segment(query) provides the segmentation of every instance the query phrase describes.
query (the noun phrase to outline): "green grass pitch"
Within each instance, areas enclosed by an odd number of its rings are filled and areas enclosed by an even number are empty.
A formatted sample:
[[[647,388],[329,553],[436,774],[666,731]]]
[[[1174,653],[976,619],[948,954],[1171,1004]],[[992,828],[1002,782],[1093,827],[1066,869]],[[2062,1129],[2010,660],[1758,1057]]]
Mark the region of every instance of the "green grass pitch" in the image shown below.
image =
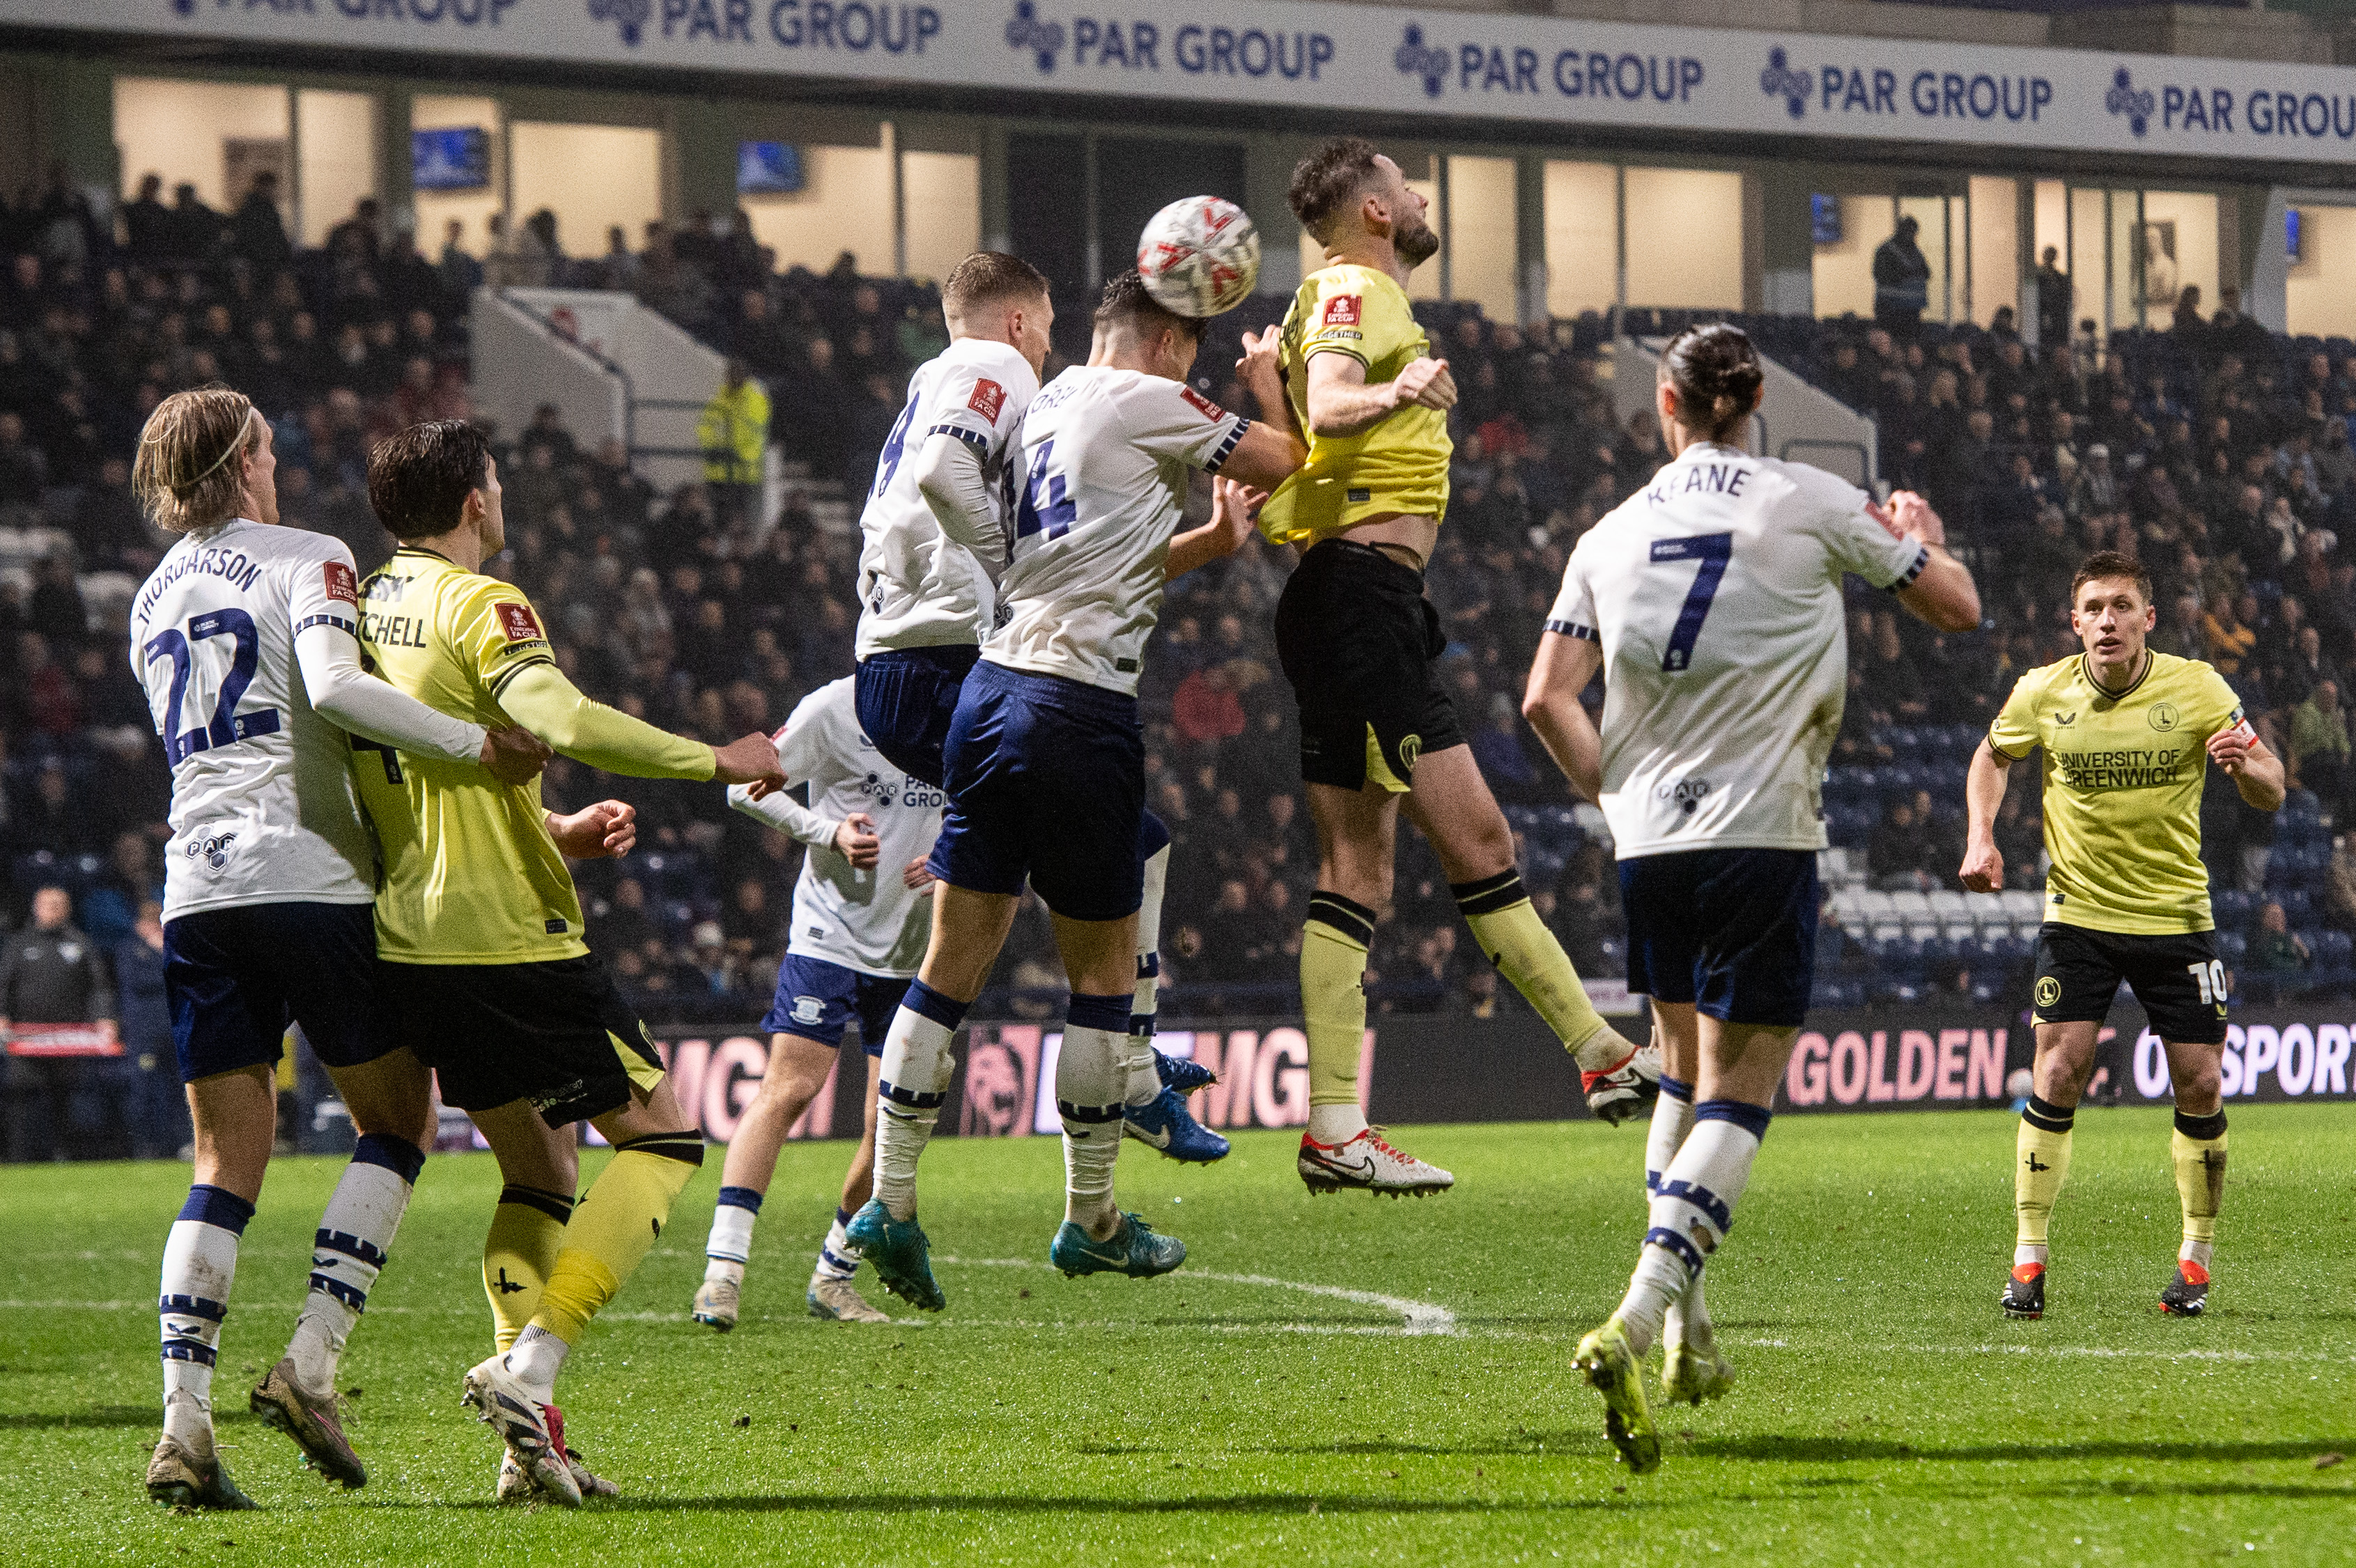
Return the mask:
[[[1458,1172],[1457,1190],[1422,1202],[1308,1198],[1291,1171],[1290,1136],[1247,1133],[1224,1167],[1187,1170],[1130,1149],[1122,1197],[1191,1245],[1188,1267],[1163,1281],[1066,1280],[1043,1263],[1060,1205],[1057,1143],[942,1140],[927,1155],[925,1215],[951,1307],[938,1318],[856,1328],[807,1318],[799,1297],[848,1147],[790,1147],[761,1221],[744,1325],[723,1339],[686,1322],[720,1165],[715,1152],[643,1269],[575,1354],[562,1388],[575,1442],[626,1495],[575,1513],[491,1508],[496,1444],[459,1409],[460,1373],[488,1349],[477,1253],[498,1179],[487,1155],[433,1160],[345,1367],[370,1485],[348,1496],[297,1469],[292,1446],[245,1415],[245,1390],[284,1343],[305,1278],[307,1242],[337,1162],[282,1161],[245,1240],[216,1391],[231,1470],[267,1512],[177,1518],[145,1502],[140,1481],[156,1426],[155,1264],[187,1176],[175,1166],[7,1168],[0,1178],[0,1519],[9,1563],[2329,1563],[2356,1558],[2356,1467],[2318,1461],[2356,1448],[2356,1116],[2319,1106],[2237,1108],[2213,1308],[2191,1322],[2156,1311],[2179,1229],[2161,1111],[2087,1111],[2058,1218],[2049,1317],[2007,1324],[1994,1304],[2009,1256],[2011,1119],[1977,1113],[1784,1119],[1772,1132],[1709,1294],[1742,1380],[1725,1403],[1667,1412],[1665,1468],[1634,1479],[1613,1463],[1593,1394],[1565,1373],[1573,1341],[1616,1304],[1641,1234],[1642,1129],[1579,1125],[1413,1129],[1402,1141]]]

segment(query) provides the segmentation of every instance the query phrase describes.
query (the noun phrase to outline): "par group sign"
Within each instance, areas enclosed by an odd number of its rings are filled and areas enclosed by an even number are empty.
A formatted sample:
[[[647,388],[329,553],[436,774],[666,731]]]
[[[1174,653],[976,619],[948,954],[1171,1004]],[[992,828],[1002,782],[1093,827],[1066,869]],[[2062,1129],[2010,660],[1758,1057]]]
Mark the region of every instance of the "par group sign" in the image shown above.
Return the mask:
[[[554,63],[741,72],[946,89],[973,89],[1596,126],[2334,163],[2356,154],[2356,69],[2079,50],[1646,25],[1280,0],[1190,0],[1176,6],[1081,0],[0,0],[0,25]]]

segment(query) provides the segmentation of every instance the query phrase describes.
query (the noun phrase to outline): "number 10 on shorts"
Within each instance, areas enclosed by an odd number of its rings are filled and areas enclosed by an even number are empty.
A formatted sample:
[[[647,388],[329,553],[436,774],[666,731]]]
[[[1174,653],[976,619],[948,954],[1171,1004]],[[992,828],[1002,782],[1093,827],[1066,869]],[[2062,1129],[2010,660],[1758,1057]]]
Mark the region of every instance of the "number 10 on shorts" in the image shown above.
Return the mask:
[[[2227,983],[2225,966],[2222,960],[2214,960],[2205,963],[2195,963],[2186,966],[2198,987],[2202,1005],[2223,1005],[2227,999]]]

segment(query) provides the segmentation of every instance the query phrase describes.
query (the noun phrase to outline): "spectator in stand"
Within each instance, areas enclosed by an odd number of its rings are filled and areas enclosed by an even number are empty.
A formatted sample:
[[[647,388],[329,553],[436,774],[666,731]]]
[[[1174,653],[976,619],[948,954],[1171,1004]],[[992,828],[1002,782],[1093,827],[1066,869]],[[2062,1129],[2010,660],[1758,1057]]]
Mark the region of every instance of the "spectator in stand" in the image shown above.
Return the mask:
[[[2339,810],[2346,798],[2350,776],[2351,741],[2337,684],[2329,678],[2320,681],[2293,712],[2288,741],[2289,779],[2292,786],[2311,791],[2328,810]]]
[[[2356,848],[2351,848],[2346,832],[2333,835],[2333,848],[2327,867],[2325,881],[2325,918],[2329,926],[2344,932],[2356,933]]]
[[[1934,883],[1925,868],[1926,837],[1915,817],[1913,803],[1901,797],[1888,803],[1882,821],[1873,830],[1868,848],[1868,871],[1874,888],[1888,891],[1925,891]]]
[[[2040,346],[2048,350],[2067,346],[2075,293],[2070,275],[2059,268],[2059,247],[2048,245],[2043,251],[2035,276],[2038,293],[2037,310]]]
[[[256,173],[249,190],[230,221],[230,243],[232,252],[259,269],[274,270],[284,266],[292,260],[292,250],[285,232],[279,205],[279,177],[275,170],[264,169]]]
[[[1928,303],[1927,286],[1932,268],[1917,245],[1918,221],[1911,216],[1901,218],[1892,235],[1877,248],[1870,261],[1875,286],[1875,321],[1898,338],[1912,339],[1919,330],[1921,316]]]
[[[10,1158],[65,1160],[72,1150],[91,1151],[91,1146],[80,1137],[72,1101],[88,1074],[86,1058],[16,1055],[23,1042],[12,1038],[16,1025],[94,1024],[110,1038],[115,1033],[116,1006],[112,975],[96,944],[72,923],[71,899],[62,887],[39,888],[33,899],[32,924],[0,948],[0,1037],[11,1040],[5,1074]]]
[[[133,933],[114,948],[112,957],[123,1051],[115,1083],[125,1093],[132,1158],[170,1158],[187,1147],[193,1134],[180,1080],[165,986],[164,934],[161,904],[151,899],[142,903]]]
[[[1197,669],[1180,682],[1173,701],[1171,718],[1174,734],[1194,758],[1215,761],[1222,745],[1245,732],[1246,716],[1225,664],[1210,664]]]
[[[2282,975],[2295,973],[2308,966],[2313,956],[2306,943],[2289,928],[2286,912],[2281,902],[2269,900],[2260,909],[2257,923],[2248,938],[2247,964],[2250,970],[2258,975]]]
[[[150,173],[142,176],[136,197],[125,204],[122,214],[125,250],[134,261],[155,261],[171,254],[170,209],[161,201],[162,180],[160,175]]]
[[[2202,627],[2208,660],[2222,674],[2231,677],[2240,674],[2244,664],[2256,645],[2259,634],[2243,621],[2239,597],[2221,597],[2217,605],[2203,615]]]

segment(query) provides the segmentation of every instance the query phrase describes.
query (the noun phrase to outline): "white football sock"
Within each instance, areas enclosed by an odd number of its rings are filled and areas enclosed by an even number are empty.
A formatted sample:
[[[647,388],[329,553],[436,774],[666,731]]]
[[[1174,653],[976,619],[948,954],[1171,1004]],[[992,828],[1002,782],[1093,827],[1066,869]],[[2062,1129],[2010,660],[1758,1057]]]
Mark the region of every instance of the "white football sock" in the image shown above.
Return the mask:
[[[1695,1123],[1649,1203],[1649,1229],[1629,1290],[1618,1312],[1632,1349],[1642,1356],[1660,1339],[1668,1306],[1682,1294],[1726,1237],[1771,1115],[1765,1108],[1735,1101],[1713,1101],[1697,1107]]]
[[[723,1186],[720,1192],[707,1242],[706,1282],[742,1283],[762,1194],[750,1189]]]
[[[894,1220],[905,1221],[916,1212],[917,1164],[932,1132],[954,1071],[951,1041],[966,1006],[934,991],[920,980],[912,982],[888,1031],[879,1067],[879,1105],[873,1191]]]
[[[839,1209],[822,1243],[814,1272],[814,1278],[846,1280],[852,1278],[863,1255],[862,1249],[847,1238],[846,1227],[851,1216],[850,1211]]]
[[[2208,1241],[2185,1240],[2179,1249],[2179,1260],[2194,1262],[2206,1270],[2211,1267],[2213,1257],[2213,1240]]]
[[[1695,1122],[1692,1085],[1664,1074],[1649,1130],[1645,1159],[1648,1204]],[[1682,1294],[1669,1305],[1664,1334],[1668,1344],[1690,1343],[1706,1347],[1712,1342],[1712,1328],[1703,1299],[1704,1275],[1697,1274]]]
[[[509,1371],[523,1381],[534,1399],[542,1403],[553,1403],[553,1384],[569,1353],[570,1345],[548,1330],[536,1325],[526,1327],[504,1359]]]
[[[168,1234],[162,1265],[159,1311],[164,1394],[164,1433],[202,1457],[213,1453],[211,1387],[219,1341],[234,1278],[240,1236],[254,1212],[252,1205],[223,1189],[209,1185],[194,1185]]]
[[[2029,1264],[2045,1265],[2049,1260],[2049,1243],[2020,1243],[2016,1246],[2014,1260],[2014,1267]]]
[[[1124,1104],[1131,1107],[1151,1103],[1162,1090],[1153,1048],[1157,1012],[1159,967],[1158,939],[1170,853],[1166,843],[1145,861],[1143,868],[1143,894],[1139,913],[1137,946],[1137,981],[1131,1007],[1130,1037],[1122,1048],[1121,1063],[1125,1083]]]
[[[334,1394],[341,1355],[389,1253],[424,1160],[423,1152],[407,1140],[384,1135],[364,1135],[322,1215],[315,1238],[308,1293],[287,1351],[298,1388],[316,1400]]]
[[[1122,1136],[1120,1043],[1128,1039],[1129,996],[1098,997],[1073,994],[1056,1068],[1056,1096],[1063,1125],[1067,1182],[1066,1220],[1085,1227],[1100,1226],[1114,1214],[1114,1172]]]
[[[1334,1104],[1312,1104],[1306,1130],[1308,1136],[1320,1145],[1336,1146],[1345,1143],[1367,1129],[1368,1124],[1361,1107],[1352,1102]]]

